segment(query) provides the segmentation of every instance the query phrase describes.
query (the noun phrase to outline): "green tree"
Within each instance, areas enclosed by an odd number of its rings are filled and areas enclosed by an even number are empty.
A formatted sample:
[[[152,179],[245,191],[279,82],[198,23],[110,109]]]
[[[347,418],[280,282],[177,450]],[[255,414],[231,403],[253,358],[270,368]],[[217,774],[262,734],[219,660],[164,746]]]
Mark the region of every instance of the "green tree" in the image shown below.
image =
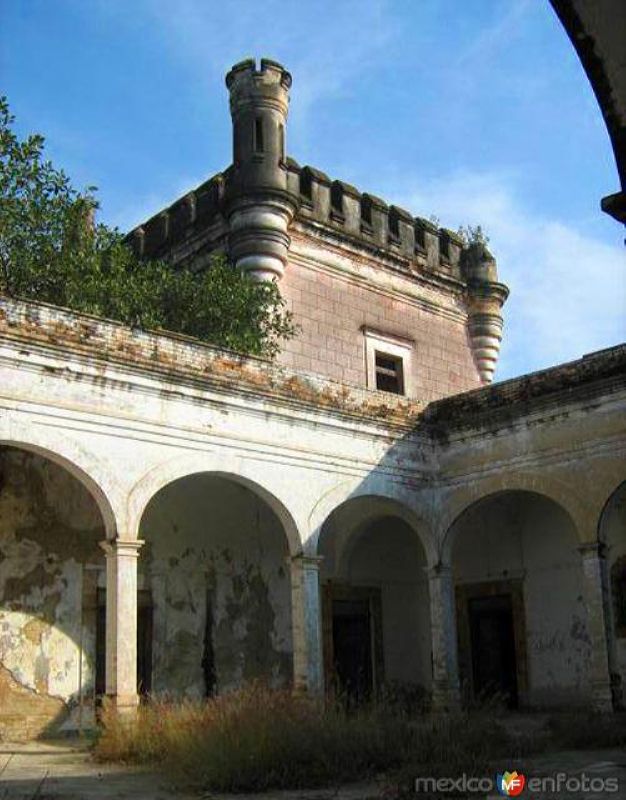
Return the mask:
[[[82,193],[73,188],[67,176],[44,158],[44,138],[33,134],[21,142],[12,128],[13,120],[6,98],[0,98],[0,293],[20,298],[38,300],[148,328],[161,328],[197,337],[217,345],[260,356],[274,357],[285,340],[294,336],[297,330],[275,283],[258,283],[250,280],[220,255],[214,257],[209,268],[199,274],[187,267],[175,268],[164,262],[138,259],[119,231],[93,221],[98,206],[92,186]]]

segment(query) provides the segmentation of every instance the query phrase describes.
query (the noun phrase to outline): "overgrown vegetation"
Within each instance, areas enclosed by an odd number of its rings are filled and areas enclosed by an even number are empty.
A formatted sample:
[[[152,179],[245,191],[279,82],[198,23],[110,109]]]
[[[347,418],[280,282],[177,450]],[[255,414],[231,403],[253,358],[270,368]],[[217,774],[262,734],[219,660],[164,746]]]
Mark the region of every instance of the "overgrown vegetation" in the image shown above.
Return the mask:
[[[275,284],[253,282],[229,264],[223,256],[215,257],[209,269],[195,274],[190,268],[174,269],[162,261],[145,261],[137,258],[118,230],[93,221],[98,204],[93,186],[81,193],[73,188],[68,177],[44,158],[44,138],[34,134],[20,142],[12,127],[14,122],[6,98],[0,98],[0,293],[24,299],[38,300],[146,328],[160,328],[197,337],[214,344],[250,354],[273,357],[283,341],[295,335],[296,328]]]
[[[225,791],[254,791],[272,788],[296,788],[364,778],[400,765],[405,757],[410,735],[408,722],[370,709],[349,715],[339,707],[326,708],[311,699],[286,691],[270,690],[257,685],[201,703],[170,704],[155,702],[141,708],[136,723],[121,721],[113,712],[105,712],[103,733],[97,744],[96,757],[105,760],[160,764],[173,782],[186,787]]]
[[[556,714],[552,715],[548,721],[547,732],[555,746],[564,749],[583,749],[626,748],[626,713],[606,714],[580,710],[575,712]]]
[[[417,775],[453,774],[457,771],[491,770],[498,758],[514,758],[522,752],[523,742],[511,738],[497,723],[481,714],[413,719],[406,714],[376,704],[348,714],[342,704],[326,706],[309,698],[256,685],[201,703],[168,704],[156,701],[141,708],[136,722],[121,721],[112,711],[105,711],[103,732],[96,746],[97,759],[159,765],[175,784],[188,788],[217,791],[256,791],[274,788],[312,787],[353,780],[366,780],[385,772],[390,783],[408,787]]]
[[[489,245],[489,238],[480,225],[473,226],[468,224],[468,225],[459,227],[457,232],[466,247],[475,244],[481,244],[485,246]]]
[[[135,720],[119,718],[112,709],[104,710],[102,731],[94,752],[98,760],[150,765],[162,770],[172,783],[187,790],[237,792],[312,787],[381,778],[391,797],[413,797],[416,777],[491,776],[504,766],[524,769],[527,757],[548,750],[624,747],[626,743],[626,714],[604,715],[587,712],[558,713],[517,730],[503,709],[492,702],[468,712],[432,715],[402,704],[390,708],[386,702],[347,712],[345,703],[327,704],[284,690],[272,690],[258,684],[206,701],[176,703],[153,700],[141,707]]]

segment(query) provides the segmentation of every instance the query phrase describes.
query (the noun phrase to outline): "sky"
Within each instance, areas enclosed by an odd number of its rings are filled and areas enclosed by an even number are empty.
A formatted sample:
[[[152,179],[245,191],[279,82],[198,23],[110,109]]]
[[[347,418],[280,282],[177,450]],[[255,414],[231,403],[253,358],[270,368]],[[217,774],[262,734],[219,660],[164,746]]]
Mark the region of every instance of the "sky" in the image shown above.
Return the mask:
[[[497,381],[563,362],[626,340],[626,263],[623,228],[599,210],[600,198],[620,188],[607,132],[585,73],[547,0],[263,0],[132,0],[0,0],[0,91],[7,95],[21,135],[37,131],[45,136],[48,156],[71,177],[76,188],[97,185],[101,220],[127,231],[231,163],[231,127],[224,76],[232,64],[246,57],[270,57],[283,63],[294,76],[286,144],[290,156],[424,217],[436,216],[444,227],[481,224],[498,261],[500,278],[512,291],[504,310],[505,328]]]

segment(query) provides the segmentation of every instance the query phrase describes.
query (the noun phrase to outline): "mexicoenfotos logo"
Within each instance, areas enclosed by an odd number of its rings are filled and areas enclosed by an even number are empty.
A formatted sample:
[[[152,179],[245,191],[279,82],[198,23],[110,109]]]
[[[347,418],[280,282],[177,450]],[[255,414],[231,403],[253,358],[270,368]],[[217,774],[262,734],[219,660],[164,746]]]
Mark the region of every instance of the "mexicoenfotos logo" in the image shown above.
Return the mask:
[[[506,771],[503,773],[498,773],[496,777],[496,787],[501,795],[514,797],[521,794],[525,785],[525,776],[515,771],[511,772]]]
[[[563,794],[564,798],[582,792],[587,796],[592,792],[595,796],[600,793],[617,793],[619,789],[619,778],[614,776],[606,777],[583,772],[572,775],[565,772],[554,773],[550,775],[528,776],[516,771],[506,771],[493,777],[481,777],[464,774],[454,777],[445,777],[423,776],[415,778],[414,793],[449,794],[461,794],[466,796],[477,792],[484,796],[497,790],[500,795],[511,797],[520,796],[525,789],[532,796]]]

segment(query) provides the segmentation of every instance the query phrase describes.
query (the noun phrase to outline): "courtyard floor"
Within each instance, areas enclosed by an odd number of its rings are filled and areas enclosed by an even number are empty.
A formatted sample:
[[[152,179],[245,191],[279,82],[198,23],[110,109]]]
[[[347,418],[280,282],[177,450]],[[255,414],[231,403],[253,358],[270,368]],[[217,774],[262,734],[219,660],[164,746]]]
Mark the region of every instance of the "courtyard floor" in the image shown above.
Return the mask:
[[[86,746],[73,739],[56,742],[33,742],[26,744],[0,743],[0,800],[131,800],[198,800],[198,795],[176,793],[167,786],[163,778],[153,771],[115,765],[94,763]],[[619,792],[575,793],[563,791],[559,794],[532,794],[533,798],[559,798],[592,800],[613,798],[626,800],[626,752],[611,750],[597,751],[569,751],[530,758],[525,765],[527,775],[552,775],[562,771],[571,776],[580,776],[582,772],[591,777],[617,777],[619,781]],[[239,800],[371,800],[390,796],[381,786],[361,784],[327,789],[280,792],[236,796]],[[207,793],[201,797],[217,800],[226,800],[235,796]],[[529,797],[525,790],[523,796]]]

